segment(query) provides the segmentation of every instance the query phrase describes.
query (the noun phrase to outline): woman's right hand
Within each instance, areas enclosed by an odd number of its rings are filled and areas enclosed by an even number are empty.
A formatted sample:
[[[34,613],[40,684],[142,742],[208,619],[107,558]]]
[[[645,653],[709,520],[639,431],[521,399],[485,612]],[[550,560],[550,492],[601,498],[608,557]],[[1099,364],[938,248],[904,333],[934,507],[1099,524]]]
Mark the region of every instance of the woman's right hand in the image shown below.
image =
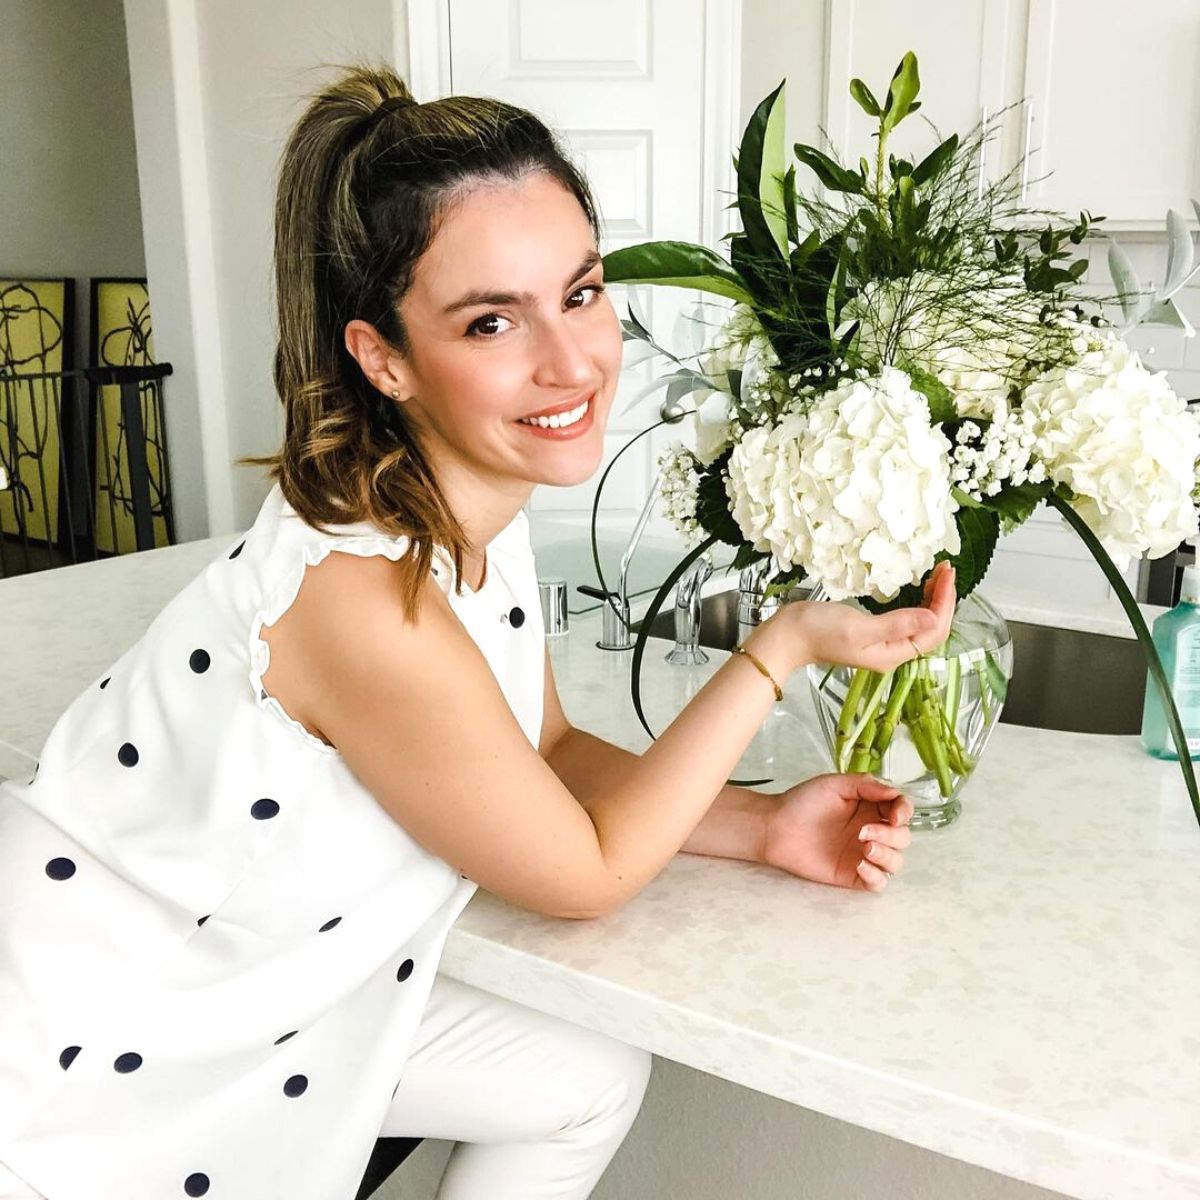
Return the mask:
[[[821,601],[797,601],[785,605],[756,631],[782,644],[775,653],[790,654],[793,667],[816,662],[861,667],[880,672],[889,671],[922,653],[932,652],[947,639],[955,607],[954,571],[949,562],[938,562],[925,586],[925,607],[906,607],[876,616],[844,604]],[[768,628],[778,620],[780,628]]]

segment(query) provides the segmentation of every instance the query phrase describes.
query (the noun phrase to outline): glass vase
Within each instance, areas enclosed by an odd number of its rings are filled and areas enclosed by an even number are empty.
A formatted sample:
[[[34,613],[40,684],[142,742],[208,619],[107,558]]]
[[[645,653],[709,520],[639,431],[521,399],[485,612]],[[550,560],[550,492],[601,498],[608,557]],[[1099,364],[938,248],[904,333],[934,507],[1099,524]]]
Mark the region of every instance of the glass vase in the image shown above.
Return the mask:
[[[808,674],[817,714],[835,771],[868,772],[902,790],[914,803],[912,829],[932,829],[950,825],[961,814],[960,794],[977,766],[1002,709],[1013,664],[1011,636],[1004,618],[976,591],[958,603],[948,639],[936,652],[915,658],[886,673],[829,664],[812,664]],[[825,599],[819,587],[810,598]]]

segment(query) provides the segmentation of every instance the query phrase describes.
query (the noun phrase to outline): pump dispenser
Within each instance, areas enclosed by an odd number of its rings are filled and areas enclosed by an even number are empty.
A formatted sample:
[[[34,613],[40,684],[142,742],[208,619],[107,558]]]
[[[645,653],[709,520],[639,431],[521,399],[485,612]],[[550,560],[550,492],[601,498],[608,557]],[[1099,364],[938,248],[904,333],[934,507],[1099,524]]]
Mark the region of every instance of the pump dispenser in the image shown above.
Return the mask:
[[[1200,565],[1184,567],[1179,600],[1175,607],[1158,617],[1153,624],[1152,636],[1170,686],[1183,727],[1189,754],[1192,759],[1200,758]],[[1177,760],[1178,756],[1156,684],[1148,674],[1144,705],[1141,739],[1147,753],[1159,758]],[[1188,539],[1189,544],[1196,546],[1196,539]]]

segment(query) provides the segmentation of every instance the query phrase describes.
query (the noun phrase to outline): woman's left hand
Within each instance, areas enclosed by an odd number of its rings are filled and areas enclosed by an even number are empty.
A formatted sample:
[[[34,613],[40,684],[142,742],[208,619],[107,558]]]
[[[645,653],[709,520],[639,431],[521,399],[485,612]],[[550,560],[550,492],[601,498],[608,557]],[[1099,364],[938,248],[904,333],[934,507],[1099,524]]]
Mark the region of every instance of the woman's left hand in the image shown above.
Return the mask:
[[[776,796],[777,809],[768,816],[764,848],[764,862],[819,883],[878,892],[886,887],[889,877],[903,868],[903,850],[912,842],[908,825],[913,813],[913,803],[899,791],[867,774],[825,774],[805,781]]]

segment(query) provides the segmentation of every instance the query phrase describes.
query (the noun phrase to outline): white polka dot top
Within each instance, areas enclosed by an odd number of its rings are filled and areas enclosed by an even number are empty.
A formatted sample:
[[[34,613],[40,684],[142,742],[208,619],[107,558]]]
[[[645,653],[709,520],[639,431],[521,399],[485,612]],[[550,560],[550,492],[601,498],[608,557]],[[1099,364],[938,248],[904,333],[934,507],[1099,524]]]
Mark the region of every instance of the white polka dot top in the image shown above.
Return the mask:
[[[447,933],[477,886],[417,844],[358,781],[336,750],[308,733],[261,685],[269,650],[258,634],[290,607],[306,569],[333,550],[400,559],[409,543],[363,523],[316,531],[296,515],[275,485],[245,538],[236,540],[164,608],[137,643],[68,706],[48,737],[32,783],[0,785],[0,1161],[52,1200],[125,1200],[201,1196],[217,1200],[349,1200],[355,1195],[429,994]],[[485,656],[524,732],[536,747],[542,720],[544,653],[542,621],[527,519],[522,512],[489,544],[483,587],[456,595],[449,556],[438,550],[435,573],[456,614]]]

